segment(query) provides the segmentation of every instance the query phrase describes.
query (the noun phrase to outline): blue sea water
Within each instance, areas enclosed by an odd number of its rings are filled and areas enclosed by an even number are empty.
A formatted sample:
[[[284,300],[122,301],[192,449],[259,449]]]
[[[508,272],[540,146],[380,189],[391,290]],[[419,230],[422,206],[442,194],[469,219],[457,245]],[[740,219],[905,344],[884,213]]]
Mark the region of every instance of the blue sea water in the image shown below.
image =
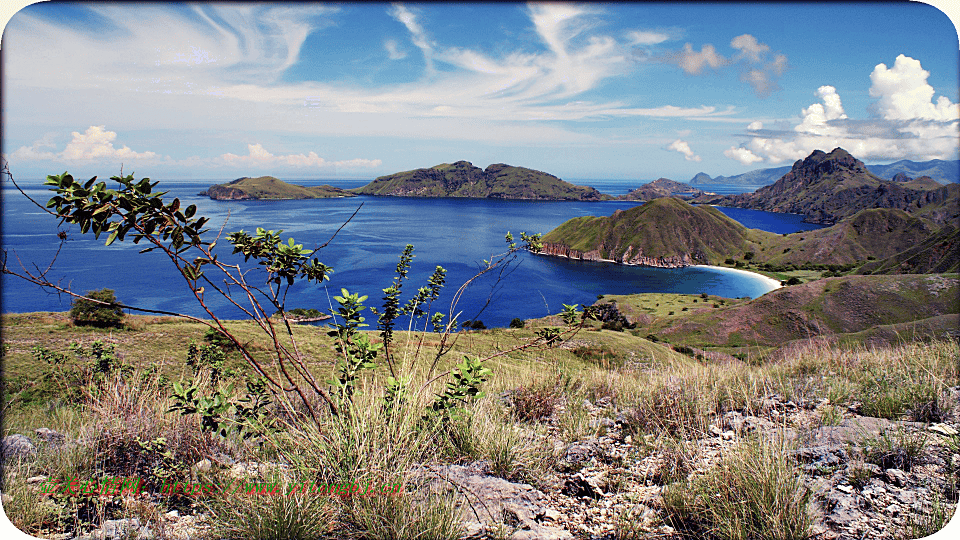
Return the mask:
[[[342,226],[333,241],[316,255],[335,272],[324,286],[298,284],[289,293],[287,306],[329,310],[342,287],[369,296],[368,305],[379,306],[383,289],[391,285],[399,255],[407,244],[415,245],[415,255],[404,299],[422,285],[438,264],[447,269],[447,289],[431,310],[448,313],[454,292],[483,266],[483,261],[505,251],[506,232],[546,233],[568,219],[586,215],[610,215],[616,210],[635,206],[637,202],[611,201],[597,203],[371,197],[293,201],[215,201],[197,194],[216,181],[161,182],[159,187],[180,198],[182,205],[196,204],[200,215],[210,217],[211,236],[223,225],[224,231],[278,229],[310,248],[325,243]],[[576,261],[521,253],[505,271],[483,276],[471,284],[455,309],[461,320],[480,319],[489,327],[506,326],[513,317],[532,318],[560,312],[563,304],[591,304],[598,295],[649,292],[702,293],[733,297],[755,297],[771,290],[764,279],[703,268],[661,269]],[[45,269],[56,254],[56,259],[46,276],[78,292],[110,287],[125,304],[204,317],[204,313],[188,287],[162,252],[138,253],[145,246],[119,242],[107,248],[90,234],[81,235],[76,227],[61,225],[5,182],[2,193],[2,238],[8,266],[18,268],[21,263],[34,272]],[[67,311],[71,299],[10,276],[2,277],[2,312]],[[778,233],[816,228],[800,222],[800,216],[728,209],[720,209],[749,226]],[[217,295],[207,293],[204,299],[220,318],[242,318],[242,312]],[[590,184],[608,194],[637,187],[613,181]],[[33,180],[26,193],[43,203],[52,195]],[[297,182],[355,187],[367,184],[367,180]],[[217,248],[222,260],[232,260],[228,243],[221,239]],[[67,230],[68,238],[58,255],[56,234]],[[247,281],[262,286],[263,275],[253,271]],[[367,311],[368,322],[374,324],[374,316]]]

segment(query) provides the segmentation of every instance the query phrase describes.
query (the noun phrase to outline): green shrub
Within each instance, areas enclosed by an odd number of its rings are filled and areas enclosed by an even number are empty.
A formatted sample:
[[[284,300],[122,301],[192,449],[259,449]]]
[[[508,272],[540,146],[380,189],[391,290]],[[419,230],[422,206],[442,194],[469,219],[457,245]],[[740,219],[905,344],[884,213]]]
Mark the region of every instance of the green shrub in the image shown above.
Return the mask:
[[[85,292],[85,298],[76,298],[73,302],[69,314],[75,326],[91,326],[104,328],[111,327],[122,327],[124,314],[122,310],[117,304],[117,299],[113,290],[104,288],[99,290]]]
[[[510,328],[524,328],[525,326],[525,322],[523,319],[517,318],[513,318],[515,319],[512,319],[509,325]]]

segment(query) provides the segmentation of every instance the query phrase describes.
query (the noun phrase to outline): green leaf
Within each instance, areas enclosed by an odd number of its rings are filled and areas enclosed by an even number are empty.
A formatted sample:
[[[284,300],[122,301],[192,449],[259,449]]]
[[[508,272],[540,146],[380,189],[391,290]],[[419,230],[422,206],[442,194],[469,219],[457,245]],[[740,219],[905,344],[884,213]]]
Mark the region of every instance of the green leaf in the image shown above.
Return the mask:
[[[105,244],[106,246],[110,246],[116,239],[117,238],[120,231],[120,229],[115,229],[108,238]]]

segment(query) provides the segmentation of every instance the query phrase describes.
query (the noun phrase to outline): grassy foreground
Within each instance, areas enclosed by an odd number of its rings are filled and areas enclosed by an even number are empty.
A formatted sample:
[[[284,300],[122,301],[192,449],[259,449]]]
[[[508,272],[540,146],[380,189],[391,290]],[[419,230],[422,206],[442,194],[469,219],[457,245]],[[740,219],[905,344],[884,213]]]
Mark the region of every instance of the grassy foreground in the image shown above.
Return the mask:
[[[560,345],[507,353],[487,362],[492,373],[480,396],[442,426],[422,421],[421,412],[440,384],[396,407],[383,407],[384,366],[368,372],[357,392],[353,413],[345,417],[323,416],[320,429],[303,425],[275,410],[276,429],[250,438],[201,431],[197,417],[170,412],[172,382],[212,382],[185,364],[189,342],[204,343],[204,326],[174,319],[128,316],[126,329],[98,330],[73,327],[64,313],[34,313],[2,316],[4,355],[3,434],[31,435],[42,426],[66,435],[66,446],[38,445],[36,457],[6,463],[3,474],[4,507],[13,524],[35,536],[88,531],[111,519],[134,517],[151,526],[156,538],[174,538],[183,534],[165,516],[172,510],[196,518],[192,536],[210,538],[458,538],[464,535],[458,508],[463,495],[454,485],[439,489],[413,473],[421,466],[484,461],[493,476],[530,484],[553,496],[560,490],[550,480],[561,466],[567,445],[604,435],[604,418],[618,418],[628,436],[626,463],[656,456],[662,462],[657,476],[642,477],[613,471],[606,491],[632,501],[656,486],[658,494],[600,522],[615,537],[810,538],[816,515],[800,466],[790,458],[790,443],[772,438],[743,438],[719,459],[708,459],[696,446],[725,413],[761,414],[772,395],[784,402],[819,404],[809,413],[780,426],[803,432],[839,423],[854,410],[865,416],[927,423],[957,420],[948,393],[960,383],[960,349],[955,341],[912,342],[874,348],[801,342],[764,362],[698,361],[640,336],[598,328],[586,329]],[[229,477],[241,482],[310,482],[404,487],[397,495],[374,497],[333,497],[306,493],[285,497],[208,497],[160,493],[165,480],[220,484]],[[38,478],[94,480],[110,477],[141,477],[147,485],[145,492],[107,497],[42,494]],[[447,362],[508,350],[534,336],[535,328],[485,330],[461,334]],[[326,381],[336,360],[332,339],[315,326],[295,328],[318,378]],[[950,517],[956,497],[957,471],[951,471],[954,486],[941,494],[944,505],[905,524],[896,538],[915,538],[937,530]],[[90,350],[98,340],[126,368],[103,375],[91,368]],[[397,333],[404,366],[416,366],[419,335]],[[243,381],[243,363],[228,354],[220,376],[225,380]],[[232,323],[269,365],[267,345],[257,345],[253,326]],[[960,453],[957,437],[926,442]],[[512,532],[506,518],[490,536],[509,536]],[[635,306],[657,312],[674,306]],[[76,342],[89,354],[70,351]],[[47,361],[58,352],[68,361]],[[609,403],[600,411],[587,404]],[[419,350],[429,351],[431,335]]]

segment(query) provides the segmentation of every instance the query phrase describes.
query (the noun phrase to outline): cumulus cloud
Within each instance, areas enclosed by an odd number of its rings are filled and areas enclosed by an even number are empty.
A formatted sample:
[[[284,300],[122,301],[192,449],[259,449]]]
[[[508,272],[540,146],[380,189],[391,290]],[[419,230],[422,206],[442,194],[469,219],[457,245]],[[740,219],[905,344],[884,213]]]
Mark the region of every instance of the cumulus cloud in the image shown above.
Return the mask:
[[[57,152],[44,149],[56,147],[50,140],[49,136],[37,141],[30,146],[22,146],[11,154],[11,158],[29,161],[89,162],[96,160],[102,161],[133,160],[153,160],[160,157],[153,151],[137,152],[125,145],[120,148],[113,146],[117,136],[116,132],[106,130],[105,125],[89,127],[84,133],[72,132],[72,140],[67,143],[63,151]]]
[[[378,167],[382,164],[381,160],[358,159],[339,161],[328,161],[312,151],[307,154],[274,155],[263,147],[260,143],[248,144],[248,155],[237,155],[229,152],[221,155],[219,159],[225,164],[232,166],[254,167],[281,166],[300,169],[318,169],[347,168],[354,169]]]
[[[754,122],[747,126],[751,139],[739,147],[730,148],[725,152],[726,156],[746,164],[762,160],[772,163],[802,159],[816,149],[827,151],[840,146],[860,159],[885,160],[912,159],[917,160],[956,159],[958,152],[957,143],[960,136],[960,108],[943,95],[934,100],[934,90],[926,81],[929,74],[917,60],[900,55],[891,69],[880,63],[871,74],[870,96],[878,100],[870,106],[874,118],[851,120],[844,109],[841,98],[834,87],[825,84],[817,89],[818,102],[802,109],[799,121],[791,131],[775,133],[763,131],[761,122]]]
[[[676,65],[689,75],[702,75],[708,67],[715,71],[736,65],[741,71],[740,80],[750,85],[758,97],[765,98],[779,89],[778,79],[789,67],[786,55],[779,53],[773,54],[769,45],[759,42],[756,37],[749,34],[745,34],[732,38],[730,46],[736,53],[728,57],[718,52],[713,44],[702,44],[700,51],[696,51],[691,43],[687,43],[678,51],[669,52],[653,58],[659,61]],[[647,57],[642,52],[639,57]]]
[[[736,160],[745,165],[749,165],[758,162],[763,161],[763,158],[755,155],[747,148],[737,147],[732,147],[724,151],[724,155],[732,159]]]
[[[681,139],[677,139],[665,148],[668,150],[678,152],[684,155],[685,160],[695,162],[700,162],[702,158],[694,153],[687,142]]]
[[[960,109],[945,96],[940,96],[935,103],[932,101],[935,91],[926,81],[930,73],[923,69],[919,61],[901,54],[896,59],[893,67],[889,68],[883,63],[876,66],[870,77],[872,84],[869,92],[871,97],[879,98],[873,109],[883,118],[893,120],[912,120],[917,119],[941,121],[957,120],[960,115]]]

